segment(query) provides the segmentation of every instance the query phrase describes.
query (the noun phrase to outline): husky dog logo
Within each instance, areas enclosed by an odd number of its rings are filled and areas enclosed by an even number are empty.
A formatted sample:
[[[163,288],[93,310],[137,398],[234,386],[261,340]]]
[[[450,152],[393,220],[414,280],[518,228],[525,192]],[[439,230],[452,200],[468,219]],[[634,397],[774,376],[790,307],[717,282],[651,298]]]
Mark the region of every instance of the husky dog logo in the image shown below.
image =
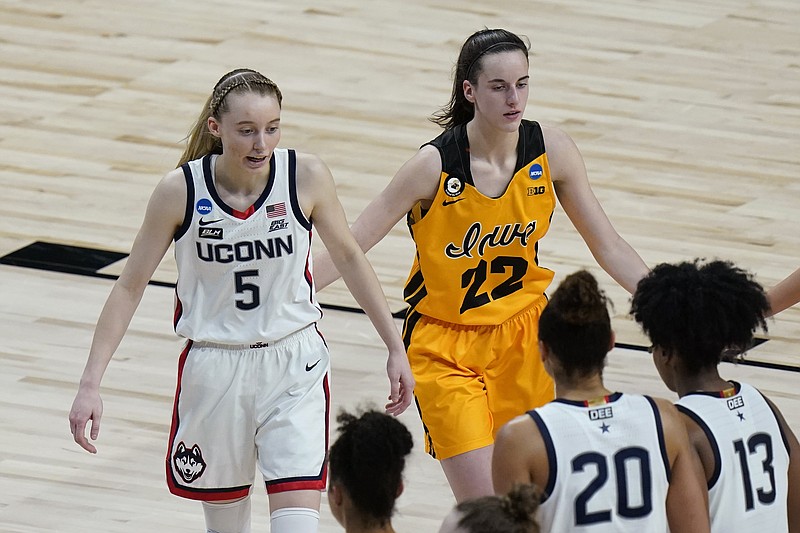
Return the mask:
[[[187,449],[184,443],[180,442],[173,456],[173,463],[175,468],[183,480],[189,484],[201,476],[206,468],[206,464],[202,457],[201,449],[195,444],[191,449]]]

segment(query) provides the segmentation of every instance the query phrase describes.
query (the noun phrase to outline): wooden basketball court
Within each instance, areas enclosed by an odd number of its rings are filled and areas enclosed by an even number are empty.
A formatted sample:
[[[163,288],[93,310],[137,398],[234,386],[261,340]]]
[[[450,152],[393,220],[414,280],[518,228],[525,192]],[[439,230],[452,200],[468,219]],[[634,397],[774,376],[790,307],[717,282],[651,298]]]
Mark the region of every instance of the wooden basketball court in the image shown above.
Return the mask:
[[[219,76],[235,67],[253,67],[275,80],[284,93],[282,146],[319,154],[332,169],[348,217],[353,220],[402,163],[439,130],[425,119],[449,98],[452,66],[464,38],[481,27],[503,27],[531,38],[531,95],[525,117],[564,128],[581,148],[595,192],[618,230],[649,264],[702,257],[734,260],[769,287],[800,265],[800,53],[800,4],[793,0],[535,1],[264,1],[260,0],[141,2],[84,0],[72,2],[0,0],[0,181],[6,197],[0,212],[0,436],[0,532],[61,532],[203,531],[200,504],[170,496],[164,482],[163,465],[180,345],[171,328],[174,264],[170,253],[160,267],[104,380],[105,413],[96,457],[72,443],[67,416],[87,354],[97,316],[130,248],[154,184],[177,162],[185,135]],[[619,390],[675,397],[663,387],[645,351],[645,339],[628,316],[628,294],[600,269],[560,208],[540,249],[542,264],[556,270],[556,282],[580,267],[594,272],[616,305],[614,324],[620,346],[610,354],[606,381]],[[333,410],[382,403],[388,391],[380,342],[339,281],[318,295],[330,308],[320,327],[333,350]],[[800,305],[779,315],[743,364],[723,366],[726,377],[749,381],[775,400],[795,430],[799,432]],[[419,417],[412,409],[400,417],[414,434],[415,444],[395,524],[398,531],[436,531],[453,501],[438,463],[423,454]],[[394,311],[402,310],[401,290],[414,248],[402,223],[369,254]],[[268,532],[266,497],[254,497],[253,532]],[[323,503],[321,532],[341,531]]]

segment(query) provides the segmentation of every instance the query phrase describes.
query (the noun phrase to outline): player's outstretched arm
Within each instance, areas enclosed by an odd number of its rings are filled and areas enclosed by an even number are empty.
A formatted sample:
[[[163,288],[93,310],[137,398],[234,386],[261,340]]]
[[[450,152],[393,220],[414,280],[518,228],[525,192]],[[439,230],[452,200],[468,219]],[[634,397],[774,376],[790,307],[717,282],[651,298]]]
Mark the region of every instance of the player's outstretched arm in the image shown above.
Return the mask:
[[[772,288],[768,290],[767,296],[770,306],[770,317],[792,306],[800,301],[800,267]]]

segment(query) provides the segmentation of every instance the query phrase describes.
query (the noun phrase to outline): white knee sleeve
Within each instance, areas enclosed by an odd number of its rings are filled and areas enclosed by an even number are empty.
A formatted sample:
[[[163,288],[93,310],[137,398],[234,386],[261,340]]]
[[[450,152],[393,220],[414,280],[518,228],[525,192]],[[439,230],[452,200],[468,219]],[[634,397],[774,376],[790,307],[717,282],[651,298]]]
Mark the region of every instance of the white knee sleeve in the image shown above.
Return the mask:
[[[309,508],[295,507],[284,508],[279,509],[271,513],[270,529],[271,533],[317,533],[320,515],[318,511]]]
[[[203,502],[203,507],[205,518],[207,533],[251,533],[251,501],[249,496],[243,499],[227,503],[217,503]]]

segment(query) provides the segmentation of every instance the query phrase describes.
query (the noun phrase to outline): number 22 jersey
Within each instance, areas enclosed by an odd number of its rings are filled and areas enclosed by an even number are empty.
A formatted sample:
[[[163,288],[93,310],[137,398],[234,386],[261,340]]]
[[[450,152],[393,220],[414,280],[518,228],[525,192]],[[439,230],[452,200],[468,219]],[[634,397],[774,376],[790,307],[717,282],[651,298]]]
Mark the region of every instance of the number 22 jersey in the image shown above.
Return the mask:
[[[535,304],[552,281],[553,272],[538,265],[538,242],[547,232],[556,202],[541,129],[537,122],[523,120],[520,126],[515,171],[504,193],[498,199],[485,196],[475,186],[470,167],[469,145],[465,125],[460,125],[443,133],[430,143],[440,151],[442,170],[438,189],[428,210],[418,204],[408,214],[407,221],[418,251],[404,290],[405,302],[421,314],[451,323],[467,325],[498,325]]]
[[[312,277],[311,251],[312,225],[302,212],[297,197],[295,151],[275,148],[270,161],[270,176],[264,191],[246,212],[233,209],[221,199],[215,187],[214,172],[215,154],[182,165],[187,187],[186,219],[175,236],[175,254],[178,270],[174,323],[176,333],[189,339],[227,344],[243,344],[278,340],[319,320],[323,315],[316,299]]]

